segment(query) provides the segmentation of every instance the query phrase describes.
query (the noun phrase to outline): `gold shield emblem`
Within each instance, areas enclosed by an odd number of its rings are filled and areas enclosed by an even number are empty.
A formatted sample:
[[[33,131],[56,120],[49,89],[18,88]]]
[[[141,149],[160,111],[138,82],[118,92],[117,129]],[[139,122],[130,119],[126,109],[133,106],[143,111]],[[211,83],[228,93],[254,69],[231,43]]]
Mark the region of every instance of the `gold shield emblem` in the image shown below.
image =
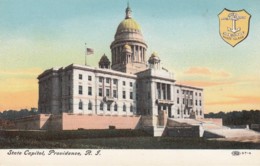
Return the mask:
[[[248,36],[249,31],[249,27],[251,15],[244,10],[235,11],[227,10],[229,9],[225,9],[218,15],[219,19],[219,33],[223,40],[229,44],[234,47],[235,46],[242,41]]]

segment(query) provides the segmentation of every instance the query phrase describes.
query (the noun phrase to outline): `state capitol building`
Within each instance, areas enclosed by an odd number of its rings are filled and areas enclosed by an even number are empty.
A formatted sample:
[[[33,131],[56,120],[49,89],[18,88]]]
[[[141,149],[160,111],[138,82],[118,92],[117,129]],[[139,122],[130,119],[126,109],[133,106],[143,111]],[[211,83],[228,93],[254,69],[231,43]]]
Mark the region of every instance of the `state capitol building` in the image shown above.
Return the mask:
[[[93,67],[85,65],[72,64],[68,66],[60,68],[53,68],[46,70],[38,76],[39,84],[39,93],[38,108],[41,114],[60,115],[75,115],[87,116],[94,119],[97,118],[94,123],[98,123],[97,121],[104,121],[96,125],[96,128],[102,128],[102,125],[107,127],[112,125],[117,128],[124,125],[118,123],[128,123],[127,119],[117,123],[120,125],[114,124],[118,120],[106,120],[107,117],[121,118],[134,117],[144,118],[146,126],[156,126],[165,125],[160,119],[160,115],[165,118],[182,119],[192,118],[195,119],[200,119],[204,117],[203,89],[185,85],[179,85],[175,83],[174,74],[161,66],[161,60],[157,52],[147,56],[147,45],[142,34],[139,24],[132,18],[130,5],[125,9],[125,19],[118,25],[113,41],[110,46],[111,52],[111,62],[105,54],[101,57],[98,67]],[[87,123],[81,122],[85,124],[78,127],[86,128]],[[77,123],[81,123],[80,119]],[[74,121],[72,125],[76,125]],[[89,128],[95,128],[94,126]]]

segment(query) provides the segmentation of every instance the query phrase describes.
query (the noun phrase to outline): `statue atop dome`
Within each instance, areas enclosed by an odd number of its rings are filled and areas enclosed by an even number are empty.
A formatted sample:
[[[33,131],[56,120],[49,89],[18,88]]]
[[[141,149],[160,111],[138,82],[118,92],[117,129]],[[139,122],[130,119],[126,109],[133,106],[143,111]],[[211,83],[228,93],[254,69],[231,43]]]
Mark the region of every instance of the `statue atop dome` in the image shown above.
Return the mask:
[[[126,19],[132,18],[131,17],[131,15],[132,11],[129,5],[129,3],[128,1],[127,7],[125,12],[126,12],[125,20]]]

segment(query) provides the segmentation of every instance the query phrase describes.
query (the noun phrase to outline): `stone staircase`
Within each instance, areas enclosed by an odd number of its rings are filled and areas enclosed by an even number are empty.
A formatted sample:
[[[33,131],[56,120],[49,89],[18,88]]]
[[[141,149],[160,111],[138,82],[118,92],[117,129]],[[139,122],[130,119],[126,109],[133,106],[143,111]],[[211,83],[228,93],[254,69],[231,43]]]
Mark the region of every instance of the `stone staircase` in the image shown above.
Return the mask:
[[[168,127],[181,126],[199,126],[200,137],[213,138],[224,138],[241,137],[260,136],[260,133],[249,129],[235,129],[220,125],[216,124],[209,120],[209,121],[193,119],[180,119],[168,118],[168,122],[167,125]]]

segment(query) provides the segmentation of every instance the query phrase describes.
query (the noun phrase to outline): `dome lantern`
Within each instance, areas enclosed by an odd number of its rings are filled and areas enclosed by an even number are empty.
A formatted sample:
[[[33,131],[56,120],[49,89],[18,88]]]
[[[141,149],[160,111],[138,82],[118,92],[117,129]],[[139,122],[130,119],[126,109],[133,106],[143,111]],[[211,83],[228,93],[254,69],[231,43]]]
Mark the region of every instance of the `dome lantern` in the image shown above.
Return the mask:
[[[127,7],[125,13],[126,11],[126,15],[125,18],[127,19],[131,18],[131,13],[132,11],[129,5],[129,3],[128,1]]]

